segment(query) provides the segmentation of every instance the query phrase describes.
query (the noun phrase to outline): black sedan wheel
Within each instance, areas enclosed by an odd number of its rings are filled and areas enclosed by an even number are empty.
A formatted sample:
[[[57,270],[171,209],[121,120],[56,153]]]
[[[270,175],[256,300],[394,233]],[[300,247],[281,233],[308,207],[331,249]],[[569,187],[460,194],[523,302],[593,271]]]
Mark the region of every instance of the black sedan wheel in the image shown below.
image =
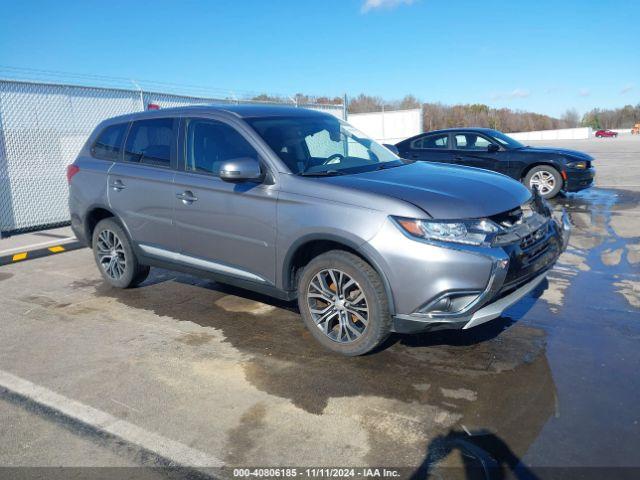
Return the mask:
[[[533,168],[529,171],[524,180],[524,183],[530,190],[537,189],[540,194],[543,198],[548,199],[555,197],[560,191],[562,189],[563,183],[560,173],[553,167],[546,165],[542,165]]]

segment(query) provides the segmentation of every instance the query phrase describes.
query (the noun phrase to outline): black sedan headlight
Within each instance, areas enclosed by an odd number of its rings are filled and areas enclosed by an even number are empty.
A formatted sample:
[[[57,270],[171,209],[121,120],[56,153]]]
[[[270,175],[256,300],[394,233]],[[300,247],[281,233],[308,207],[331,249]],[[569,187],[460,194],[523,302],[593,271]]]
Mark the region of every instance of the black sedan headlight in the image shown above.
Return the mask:
[[[576,161],[568,162],[567,165],[568,167],[576,169],[587,169],[588,167],[587,161],[581,160],[583,161]]]

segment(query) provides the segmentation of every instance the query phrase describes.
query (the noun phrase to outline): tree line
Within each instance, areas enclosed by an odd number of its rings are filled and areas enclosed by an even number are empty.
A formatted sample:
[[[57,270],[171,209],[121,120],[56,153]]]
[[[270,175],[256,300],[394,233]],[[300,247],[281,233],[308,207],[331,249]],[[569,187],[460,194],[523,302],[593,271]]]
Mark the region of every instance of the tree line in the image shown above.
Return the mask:
[[[469,104],[447,105],[440,103],[422,103],[414,95],[408,95],[399,100],[389,101],[377,96],[361,94],[350,99],[348,103],[348,113],[366,113],[387,110],[397,110],[422,108],[423,116],[423,126],[426,131],[448,128],[473,126],[491,128],[506,132],[545,130],[586,126],[596,129],[629,128],[640,121],[640,103],[635,106],[629,105],[615,109],[594,109],[586,113],[581,117],[575,109],[568,109],[558,118],[532,112],[502,108],[493,108],[483,104]],[[328,104],[343,104],[342,97],[310,96],[299,93],[292,98],[299,104],[311,103]],[[261,95],[252,99],[259,101],[281,101],[285,98]]]

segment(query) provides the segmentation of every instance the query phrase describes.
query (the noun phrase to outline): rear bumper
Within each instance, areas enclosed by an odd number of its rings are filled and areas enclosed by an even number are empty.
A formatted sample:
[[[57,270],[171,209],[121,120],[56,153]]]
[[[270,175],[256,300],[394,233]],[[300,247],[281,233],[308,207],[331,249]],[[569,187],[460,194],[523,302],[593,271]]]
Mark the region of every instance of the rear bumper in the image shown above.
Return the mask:
[[[564,190],[567,192],[576,192],[591,187],[595,180],[595,167],[583,170],[566,170],[566,178],[564,186]]]
[[[567,247],[570,234],[570,225],[567,215],[563,212],[562,217],[553,221],[547,241],[554,246],[528,264],[519,263],[518,258],[522,256],[522,252],[519,248],[505,249],[509,259],[507,263],[496,261],[486,288],[472,307],[459,314],[451,315],[428,314],[415,312],[410,314],[398,314],[394,316],[394,331],[401,333],[413,333],[449,329],[468,329],[492,320],[499,317],[508,308],[517,302],[537,287],[545,278],[548,270],[552,267],[559,256]]]

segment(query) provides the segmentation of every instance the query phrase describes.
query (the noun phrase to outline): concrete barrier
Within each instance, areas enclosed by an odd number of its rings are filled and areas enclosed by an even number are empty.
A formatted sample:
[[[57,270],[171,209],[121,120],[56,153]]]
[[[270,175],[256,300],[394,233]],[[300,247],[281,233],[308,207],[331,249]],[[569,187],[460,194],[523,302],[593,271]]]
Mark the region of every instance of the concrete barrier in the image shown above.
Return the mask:
[[[581,127],[577,128],[562,129],[550,130],[508,133],[509,136],[517,140],[521,141],[554,140],[587,139],[593,136],[593,130],[589,127]]]

